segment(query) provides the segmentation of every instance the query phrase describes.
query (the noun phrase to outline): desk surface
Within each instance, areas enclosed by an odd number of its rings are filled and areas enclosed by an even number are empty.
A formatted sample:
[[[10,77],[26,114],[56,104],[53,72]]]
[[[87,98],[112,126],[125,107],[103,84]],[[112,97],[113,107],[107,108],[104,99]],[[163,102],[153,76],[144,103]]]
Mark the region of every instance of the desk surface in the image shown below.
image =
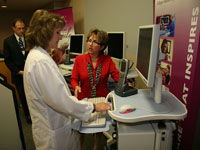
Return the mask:
[[[133,70],[129,70],[127,77],[127,79],[135,78],[139,76],[138,75],[137,71]]]
[[[71,75],[73,67],[73,64],[67,65],[63,64],[59,64],[61,65],[58,65],[60,71],[63,76],[66,76]]]
[[[58,65],[59,68],[61,73],[64,75],[71,75],[72,69],[73,71],[73,66],[74,64],[67,65],[63,64]],[[129,79],[130,78],[134,78],[138,76],[137,72],[135,71],[130,70],[127,77]]]
[[[113,90],[110,94],[114,94],[114,104],[115,110],[111,111],[108,112],[111,118],[120,122],[131,123],[144,121],[155,120],[178,120],[183,119],[185,118],[187,114],[187,110],[184,104],[183,104],[173,95],[169,92],[167,91],[163,91],[162,94],[162,102],[159,104],[155,103],[153,99],[150,95],[150,90],[138,90],[138,94],[126,97],[121,97],[116,95]],[[130,113],[124,114],[119,113],[119,107],[125,104],[131,104],[135,106],[136,110]]]
[[[65,69],[71,71],[72,71],[73,67],[74,64],[64,65],[66,64],[61,64],[60,63],[59,68]]]

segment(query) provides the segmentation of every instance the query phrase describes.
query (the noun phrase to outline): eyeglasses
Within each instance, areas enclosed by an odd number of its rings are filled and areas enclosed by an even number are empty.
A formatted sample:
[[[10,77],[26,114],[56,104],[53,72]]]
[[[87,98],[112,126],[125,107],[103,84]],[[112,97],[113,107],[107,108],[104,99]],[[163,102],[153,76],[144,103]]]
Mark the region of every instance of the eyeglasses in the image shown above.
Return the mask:
[[[95,45],[100,45],[102,44],[96,41],[97,40],[88,39],[87,42],[90,43],[94,44]]]
[[[24,27],[20,28],[14,27],[18,30],[24,30],[25,28]]]

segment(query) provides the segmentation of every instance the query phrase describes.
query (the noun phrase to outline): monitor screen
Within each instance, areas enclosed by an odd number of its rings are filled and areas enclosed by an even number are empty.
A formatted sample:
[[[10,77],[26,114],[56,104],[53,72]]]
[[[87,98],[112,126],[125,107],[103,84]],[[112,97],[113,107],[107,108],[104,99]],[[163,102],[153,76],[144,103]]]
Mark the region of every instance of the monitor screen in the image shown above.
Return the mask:
[[[70,54],[80,55],[84,53],[84,34],[74,34],[76,35],[71,35],[70,38],[70,43],[69,47],[70,51]]]
[[[125,58],[126,45],[125,40],[125,32],[108,32],[109,40],[109,41],[107,49],[107,55],[111,56],[112,58],[121,59]]]
[[[146,26],[141,26],[139,27],[138,40],[137,56],[136,65],[136,69],[140,76],[148,87],[153,87],[154,83],[155,76],[157,64],[158,57],[159,51],[159,40],[160,26],[158,25],[150,25]]]
[[[124,60],[122,63],[121,61],[121,66],[120,70],[121,72],[125,72],[126,70],[126,62]]]

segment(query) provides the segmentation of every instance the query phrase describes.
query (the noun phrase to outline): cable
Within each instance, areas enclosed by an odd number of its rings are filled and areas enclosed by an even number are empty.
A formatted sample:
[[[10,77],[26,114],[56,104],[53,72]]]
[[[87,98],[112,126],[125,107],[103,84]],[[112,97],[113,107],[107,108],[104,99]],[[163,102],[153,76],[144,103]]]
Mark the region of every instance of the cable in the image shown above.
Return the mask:
[[[133,61],[131,65],[129,68],[130,69],[131,69],[134,63]],[[129,59],[129,61],[130,61],[130,60]]]

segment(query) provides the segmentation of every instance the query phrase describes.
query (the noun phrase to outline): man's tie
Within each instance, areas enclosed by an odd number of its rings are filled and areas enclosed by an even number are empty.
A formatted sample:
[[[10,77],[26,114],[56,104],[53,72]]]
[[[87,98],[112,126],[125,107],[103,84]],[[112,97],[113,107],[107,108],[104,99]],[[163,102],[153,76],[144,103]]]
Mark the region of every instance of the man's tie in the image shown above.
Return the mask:
[[[24,47],[23,42],[21,37],[19,37],[19,45],[21,50],[24,50]]]

